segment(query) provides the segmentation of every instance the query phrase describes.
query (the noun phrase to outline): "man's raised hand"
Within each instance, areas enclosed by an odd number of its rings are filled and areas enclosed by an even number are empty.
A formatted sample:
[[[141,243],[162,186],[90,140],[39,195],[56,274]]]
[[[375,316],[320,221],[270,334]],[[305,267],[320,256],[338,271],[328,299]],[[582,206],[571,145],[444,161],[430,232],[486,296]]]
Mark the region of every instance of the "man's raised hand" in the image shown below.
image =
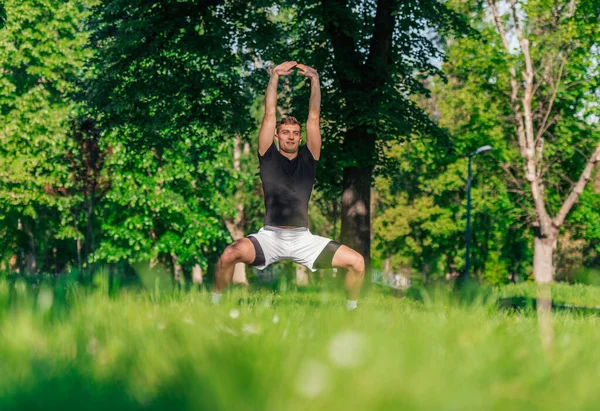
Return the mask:
[[[298,64],[294,61],[289,61],[282,63],[277,66],[273,69],[273,74],[275,74],[278,76],[285,76],[289,75],[292,71],[292,68],[296,66]]]
[[[310,67],[303,64],[296,64],[296,66],[299,70],[299,73],[304,76],[312,80],[314,79],[318,79],[319,77],[318,73],[315,69]]]

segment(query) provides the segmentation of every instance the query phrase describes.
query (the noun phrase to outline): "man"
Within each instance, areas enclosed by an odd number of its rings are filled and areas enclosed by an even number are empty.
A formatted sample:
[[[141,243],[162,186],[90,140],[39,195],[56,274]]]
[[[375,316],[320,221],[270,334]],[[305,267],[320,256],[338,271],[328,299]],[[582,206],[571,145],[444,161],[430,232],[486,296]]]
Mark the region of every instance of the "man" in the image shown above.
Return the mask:
[[[218,262],[211,302],[218,304],[232,277],[235,264],[240,262],[254,266],[261,270],[272,263],[282,260],[290,260],[303,265],[315,272],[317,268],[342,268],[347,270],[345,281],[348,310],[357,308],[357,299],[364,276],[364,259],[359,253],[332,240],[311,234],[308,228],[308,204],[315,178],[321,150],[320,117],[320,85],[317,71],[305,65],[290,61],[281,64],[274,68],[266,91],[265,112],[259,134],[258,154],[260,165],[260,175],[264,190],[265,214],[264,227],[257,232],[234,242],[225,249]],[[301,126],[294,117],[285,117],[276,125],[277,90],[279,77],[289,75],[295,67],[312,82],[308,118],[306,125],[306,145],[300,148],[301,136]],[[273,141],[273,136],[278,141],[278,150]]]

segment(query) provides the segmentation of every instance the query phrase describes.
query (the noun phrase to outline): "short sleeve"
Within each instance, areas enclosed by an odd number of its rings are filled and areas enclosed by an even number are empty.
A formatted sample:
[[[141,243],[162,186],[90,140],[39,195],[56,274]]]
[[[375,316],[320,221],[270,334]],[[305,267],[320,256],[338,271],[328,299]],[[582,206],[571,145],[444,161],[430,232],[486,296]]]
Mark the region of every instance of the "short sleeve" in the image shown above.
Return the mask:
[[[301,154],[304,158],[313,163],[317,163],[320,161],[315,159],[312,153],[306,144],[302,147]]]
[[[262,156],[260,154],[257,149],[257,153],[260,164],[261,163],[264,161],[269,159],[272,158],[274,150],[275,152],[276,150],[276,148],[275,143],[273,143]]]

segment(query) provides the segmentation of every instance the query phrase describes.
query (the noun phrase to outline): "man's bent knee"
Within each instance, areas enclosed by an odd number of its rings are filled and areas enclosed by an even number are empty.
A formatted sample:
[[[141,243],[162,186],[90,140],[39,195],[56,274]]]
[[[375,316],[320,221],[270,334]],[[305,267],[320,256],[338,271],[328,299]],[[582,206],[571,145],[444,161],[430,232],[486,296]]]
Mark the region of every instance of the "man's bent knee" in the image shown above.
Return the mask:
[[[352,263],[350,268],[354,271],[359,273],[362,277],[363,275],[364,277],[365,265],[364,257],[360,254],[358,252]]]
[[[254,258],[254,249],[252,243],[245,238],[236,241],[225,248],[221,256],[222,262],[226,264],[233,264],[241,262],[246,263],[251,263]]]
[[[342,246],[338,250],[334,256],[332,264],[335,267],[341,268],[352,271],[359,275],[364,275],[365,267],[365,261],[362,255],[354,250],[346,246]]]

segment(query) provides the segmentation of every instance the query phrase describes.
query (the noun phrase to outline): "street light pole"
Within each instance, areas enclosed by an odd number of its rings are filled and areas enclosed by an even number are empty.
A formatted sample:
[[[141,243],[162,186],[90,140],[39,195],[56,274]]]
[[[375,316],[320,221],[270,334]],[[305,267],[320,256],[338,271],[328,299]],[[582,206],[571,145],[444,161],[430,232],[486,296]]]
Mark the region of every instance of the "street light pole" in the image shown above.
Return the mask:
[[[468,155],[468,165],[467,188],[467,205],[466,220],[467,218],[465,235],[466,245],[465,268],[465,272],[464,285],[467,285],[469,283],[470,273],[470,243],[471,207],[471,196],[472,174],[472,158],[478,154],[491,150],[491,146],[487,145],[479,148],[475,151],[469,154]]]
[[[472,160],[473,155],[469,153],[468,160],[468,166],[467,189],[467,203],[466,220],[467,218],[465,235],[466,245],[465,270],[465,276],[464,283],[466,286],[469,282],[470,272],[470,224],[471,200]]]

